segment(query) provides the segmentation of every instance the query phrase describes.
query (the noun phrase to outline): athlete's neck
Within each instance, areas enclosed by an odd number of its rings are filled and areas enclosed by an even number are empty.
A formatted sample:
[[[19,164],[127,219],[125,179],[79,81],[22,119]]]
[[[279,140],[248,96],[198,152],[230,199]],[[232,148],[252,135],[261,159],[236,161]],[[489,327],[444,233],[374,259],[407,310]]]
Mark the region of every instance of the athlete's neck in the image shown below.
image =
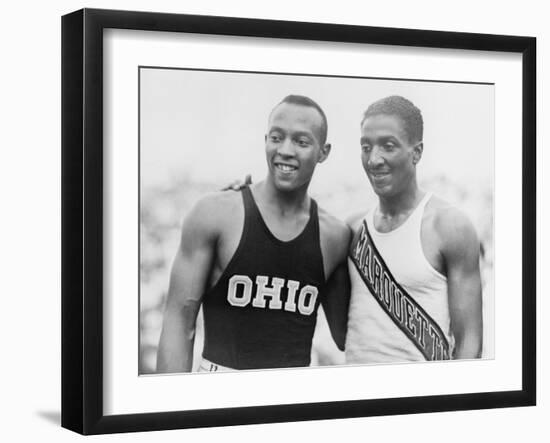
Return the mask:
[[[256,185],[254,189],[257,196],[265,203],[282,215],[289,215],[298,213],[309,209],[309,197],[307,191],[307,185],[292,191],[283,191],[275,187],[273,183],[268,180],[264,180]]]
[[[425,192],[418,188],[416,181],[415,179],[410,185],[401,192],[391,196],[386,197],[382,196],[379,196],[379,204],[378,209],[381,216],[394,217],[410,213],[418,204],[424,196]]]

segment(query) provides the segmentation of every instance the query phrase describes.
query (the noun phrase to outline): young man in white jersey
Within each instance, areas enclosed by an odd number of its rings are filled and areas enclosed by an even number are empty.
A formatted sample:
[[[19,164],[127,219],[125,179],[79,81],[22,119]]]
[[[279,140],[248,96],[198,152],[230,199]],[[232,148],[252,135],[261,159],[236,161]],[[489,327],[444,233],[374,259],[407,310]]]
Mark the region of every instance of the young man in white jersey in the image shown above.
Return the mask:
[[[423,153],[423,120],[420,111],[408,100],[399,96],[389,96],[374,103],[365,111],[361,125],[361,146],[363,167],[378,198],[378,204],[366,213],[349,221],[354,233],[350,251],[349,270],[352,285],[346,343],[346,363],[373,363],[426,360],[465,359],[480,358],[482,344],[482,310],[479,259],[480,244],[473,225],[463,213],[436,196],[419,188],[417,182],[417,168]]]

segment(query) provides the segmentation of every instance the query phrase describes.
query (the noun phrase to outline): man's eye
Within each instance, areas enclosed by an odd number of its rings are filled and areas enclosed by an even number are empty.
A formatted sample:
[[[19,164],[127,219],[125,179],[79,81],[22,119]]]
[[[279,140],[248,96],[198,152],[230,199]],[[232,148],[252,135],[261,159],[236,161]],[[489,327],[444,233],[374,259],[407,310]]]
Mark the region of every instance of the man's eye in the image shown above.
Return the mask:
[[[305,139],[298,139],[297,142],[298,146],[302,147],[306,147],[310,145],[310,144],[309,140]]]
[[[273,134],[269,136],[270,141],[276,143],[281,141],[281,137],[278,135]]]
[[[387,150],[393,150],[395,148],[395,144],[391,142],[388,142],[384,144],[384,148]]]
[[[365,152],[370,152],[372,149],[371,145],[366,144],[362,144],[361,147],[362,151]]]

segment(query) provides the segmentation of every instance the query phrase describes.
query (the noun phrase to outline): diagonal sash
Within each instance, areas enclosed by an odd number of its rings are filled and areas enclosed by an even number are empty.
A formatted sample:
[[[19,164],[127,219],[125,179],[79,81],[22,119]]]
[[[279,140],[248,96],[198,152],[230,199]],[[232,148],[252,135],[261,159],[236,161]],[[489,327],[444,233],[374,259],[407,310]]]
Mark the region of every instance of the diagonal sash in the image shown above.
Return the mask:
[[[376,247],[368,230],[366,223],[364,219],[360,231],[352,243],[350,251],[350,256],[359,274],[373,296],[384,311],[421,352],[428,361],[438,360],[450,360],[450,353],[448,340],[438,324],[396,280]]]

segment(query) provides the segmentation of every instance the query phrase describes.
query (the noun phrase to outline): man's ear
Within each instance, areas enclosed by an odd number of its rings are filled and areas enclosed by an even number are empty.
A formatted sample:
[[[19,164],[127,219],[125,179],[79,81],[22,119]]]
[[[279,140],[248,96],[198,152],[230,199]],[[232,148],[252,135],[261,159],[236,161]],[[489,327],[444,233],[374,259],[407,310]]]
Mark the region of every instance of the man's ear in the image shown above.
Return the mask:
[[[321,163],[325,161],[328,157],[330,153],[331,149],[331,145],[330,143],[326,143],[321,147],[320,152],[321,153],[318,163]]]
[[[413,147],[413,164],[418,164],[422,157],[423,149],[423,142],[421,142],[419,143]]]

